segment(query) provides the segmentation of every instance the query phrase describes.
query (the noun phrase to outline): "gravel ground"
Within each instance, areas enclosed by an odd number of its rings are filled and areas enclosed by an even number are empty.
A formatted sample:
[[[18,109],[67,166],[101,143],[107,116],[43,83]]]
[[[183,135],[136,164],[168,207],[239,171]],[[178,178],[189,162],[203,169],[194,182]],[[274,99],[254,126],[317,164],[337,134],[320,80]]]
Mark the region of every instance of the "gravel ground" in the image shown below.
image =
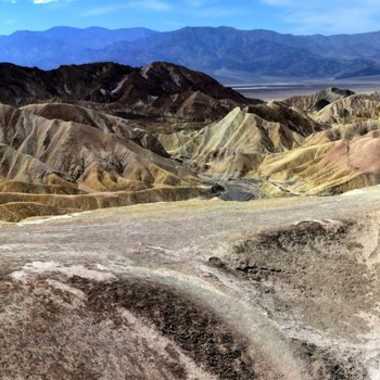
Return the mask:
[[[380,372],[380,317],[377,307],[380,295],[378,291],[378,247],[380,199],[380,188],[375,187],[337,197],[260,200],[242,203],[217,200],[140,205],[45,219],[30,219],[18,224],[0,225],[1,282],[0,327],[7,347],[0,350],[0,378],[99,379],[215,379],[378,379]]]

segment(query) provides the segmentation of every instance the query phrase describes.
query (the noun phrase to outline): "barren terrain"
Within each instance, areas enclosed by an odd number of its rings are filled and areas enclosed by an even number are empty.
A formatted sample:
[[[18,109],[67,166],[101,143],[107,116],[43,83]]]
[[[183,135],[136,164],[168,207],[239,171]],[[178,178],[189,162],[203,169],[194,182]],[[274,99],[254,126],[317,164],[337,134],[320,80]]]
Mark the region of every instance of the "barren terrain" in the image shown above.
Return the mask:
[[[33,373],[33,378],[76,379],[142,378],[159,379],[378,379],[380,371],[380,327],[378,306],[378,225],[380,206],[380,189],[374,188],[336,197],[265,200],[246,203],[227,203],[217,200],[205,201],[197,200],[172,204],[141,205],[46,219],[30,219],[15,225],[6,223],[0,227],[1,280],[0,287],[2,294],[0,321],[4,344],[1,353],[2,378],[24,378],[26,373]]]
[[[203,74],[161,61],[138,69],[109,63],[63,67],[49,72],[1,64],[0,105],[0,330],[0,379],[73,379],[130,379],[349,380],[380,379],[379,240],[380,200],[380,96],[332,88],[310,95],[269,102],[246,98]]]

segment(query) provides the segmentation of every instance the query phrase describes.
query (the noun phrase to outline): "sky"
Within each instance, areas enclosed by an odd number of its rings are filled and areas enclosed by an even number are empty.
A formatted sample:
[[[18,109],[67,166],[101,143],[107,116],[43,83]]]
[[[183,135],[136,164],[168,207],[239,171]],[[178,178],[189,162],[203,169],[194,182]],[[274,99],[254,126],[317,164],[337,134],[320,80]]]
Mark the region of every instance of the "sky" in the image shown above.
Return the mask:
[[[186,26],[230,26],[242,29],[270,29],[285,33],[302,34],[325,34],[354,33],[380,30],[380,0],[0,0],[0,34],[9,34],[18,30],[45,30],[54,26],[66,26],[81,27],[100,26],[113,29],[118,28],[142,26],[163,31],[176,29]]]

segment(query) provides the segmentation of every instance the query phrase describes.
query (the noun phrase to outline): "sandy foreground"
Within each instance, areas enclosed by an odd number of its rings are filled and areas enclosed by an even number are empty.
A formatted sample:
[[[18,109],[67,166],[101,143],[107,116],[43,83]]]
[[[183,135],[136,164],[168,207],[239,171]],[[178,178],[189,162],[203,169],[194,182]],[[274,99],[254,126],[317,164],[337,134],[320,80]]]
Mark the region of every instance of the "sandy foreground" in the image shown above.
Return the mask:
[[[380,379],[379,244],[380,186],[334,197],[275,199],[241,203],[197,200],[132,206],[43,219],[30,219],[17,224],[1,224],[0,229],[1,280],[0,329],[4,344],[0,349],[1,379],[47,378],[62,379],[254,379]]]

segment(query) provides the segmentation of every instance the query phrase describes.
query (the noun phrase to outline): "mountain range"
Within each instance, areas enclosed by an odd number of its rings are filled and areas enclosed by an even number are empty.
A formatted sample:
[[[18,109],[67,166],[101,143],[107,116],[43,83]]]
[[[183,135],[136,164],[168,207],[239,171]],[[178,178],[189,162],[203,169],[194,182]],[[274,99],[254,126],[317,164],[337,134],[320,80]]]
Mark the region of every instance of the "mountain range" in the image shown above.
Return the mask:
[[[331,79],[380,75],[380,32],[327,36],[319,35],[299,36],[264,30],[240,30],[228,27],[189,27],[167,32],[159,32],[144,28],[130,28],[113,30],[97,27],[82,29],[66,27],[56,27],[43,32],[20,31],[7,36],[0,36],[0,61],[44,69],[52,69],[61,65],[111,61],[132,66],[142,66],[155,61],[165,61],[186,66],[190,68],[203,71],[226,82],[263,78],[273,80],[278,78]]]

